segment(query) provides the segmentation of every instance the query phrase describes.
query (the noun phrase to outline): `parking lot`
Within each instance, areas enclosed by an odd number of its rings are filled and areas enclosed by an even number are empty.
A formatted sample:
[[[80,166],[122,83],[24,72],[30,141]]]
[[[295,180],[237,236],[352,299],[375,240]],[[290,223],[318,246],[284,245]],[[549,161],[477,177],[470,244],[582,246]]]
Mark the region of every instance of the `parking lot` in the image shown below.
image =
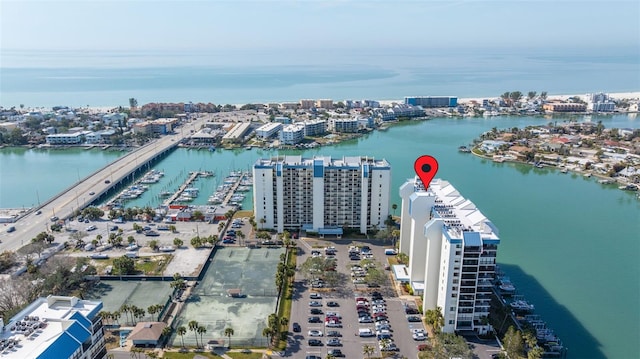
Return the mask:
[[[345,279],[334,288],[312,288],[299,271],[297,272],[291,318],[291,332],[287,354],[296,358],[304,358],[313,355],[324,359],[331,349],[339,349],[346,358],[363,358],[363,346],[367,345],[374,349],[370,356],[381,356],[381,346],[378,337],[389,336],[392,342],[385,342],[387,349],[398,349],[391,352],[401,356],[416,357],[418,345],[427,342],[423,340],[414,340],[412,330],[419,331],[425,329],[421,321],[408,322],[405,306],[415,308],[415,304],[411,299],[398,297],[393,289],[389,271],[385,270],[386,258],[383,246],[368,242],[361,242],[341,239],[333,241],[301,241],[299,248],[298,267],[315,252],[316,257],[319,250],[324,257],[324,246],[335,246],[336,271],[342,273]],[[352,272],[360,270],[354,266],[362,264],[363,254],[357,259],[350,259],[348,249],[353,246],[360,247],[371,247],[371,257],[377,268],[383,271],[388,279],[380,287],[368,288],[366,284],[353,284]],[[377,327],[381,332],[376,332],[376,319],[386,314],[386,322],[381,319]],[[332,339],[339,339],[339,346],[328,345]],[[382,298],[374,302],[373,292],[378,292]],[[310,345],[309,339],[319,341],[320,345],[316,346]],[[337,332],[340,336],[328,337],[329,332]],[[360,319],[367,312],[371,318]],[[311,317],[317,317],[315,322],[309,323]],[[299,331],[293,331],[294,325],[299,326]],[[359,307],[355,298],[361,298]],[[328,302],[335,302],[334,306],[328,306]],[[334,316],[327,314],[334,311]]]

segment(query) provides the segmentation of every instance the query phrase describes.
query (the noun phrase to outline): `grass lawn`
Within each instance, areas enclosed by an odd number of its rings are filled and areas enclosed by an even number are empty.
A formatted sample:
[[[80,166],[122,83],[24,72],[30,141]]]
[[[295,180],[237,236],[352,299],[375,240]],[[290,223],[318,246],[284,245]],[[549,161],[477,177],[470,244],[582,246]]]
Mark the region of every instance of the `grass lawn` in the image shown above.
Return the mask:
[[[258,359],[262,358],[263,353],[257,352],[248,353],[232,352],[228,352],[225,354],[233,358],[240,359]]]
[[[164,270],[171,259],[172,256],[168,254],[163,254],[150,257],[143,257],[136,259],[135,266],[136,270],[146,275],[160,275]]]
[[[219,358],[221,357],[216,354],[215,354],[208,352],[201,352],[197,353],[191,352],[182,353],[178,352],[172,352],[164,352],[163,354],[163,358],[176,359],[191,359],[195,357],[196,355],[208,358]]]
[[[199,353],[191,352],[184,353],[176,352],[163,352],[163,358],[174,359],[192,359],[197,355],[202,357],[211,358],[221,358],[218,355],[210,352],[197,352]],[[262,358],[262,353],[260,352],[243,353],[239,352],[226,352],[225,354],[235,359],[258,359]]]

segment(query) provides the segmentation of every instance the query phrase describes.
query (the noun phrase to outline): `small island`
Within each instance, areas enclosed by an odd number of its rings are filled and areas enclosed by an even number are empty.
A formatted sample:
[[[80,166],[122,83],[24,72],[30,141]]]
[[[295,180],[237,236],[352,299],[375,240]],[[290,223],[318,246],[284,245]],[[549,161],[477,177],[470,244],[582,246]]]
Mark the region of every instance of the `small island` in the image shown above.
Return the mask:
[[[475,140],[470,152],[478,156],[497,162],[511,161],[530,164],[538,168],[555,167],[565,174],[569,171],[582,174],[586,177],[597,176],[603,184],[617,182],[623,190],[637,191],[640,187],[640,129],[618,128],[606,129],[602,122],[570,122],[559,124],[551,123],[539,126],[528,126],[522,129],[516,127],[500,130],[495,127]],[[467,146],[460,146],[460,152],[468,152]]]

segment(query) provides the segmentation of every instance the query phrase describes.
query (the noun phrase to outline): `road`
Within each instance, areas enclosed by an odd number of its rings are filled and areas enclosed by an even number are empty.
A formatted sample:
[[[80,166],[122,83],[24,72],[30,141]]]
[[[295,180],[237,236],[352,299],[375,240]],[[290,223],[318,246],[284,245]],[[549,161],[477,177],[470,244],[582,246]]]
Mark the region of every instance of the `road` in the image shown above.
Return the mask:
[[[184,124],[179,128],[177,133],[163,136],[133,151],[74,184],[37,208],[18,219],[15,223],[7,224],[0,234],[0,251],[15,251],[29,242],[40,233],[49,230],[51,224],[55,222],[51,219],[58,216],[61,220],[71,217],[73,212],[79,208],[84,208],[96,198],[133,172],[138,168],[163,151],[175,146],[185,137],[190,135],[192,130],[200,129],[207,118],[199,118]],[[16,230],[10,233],[5,229],[13,225]],[[42,214],[36,214],[38,209]]]

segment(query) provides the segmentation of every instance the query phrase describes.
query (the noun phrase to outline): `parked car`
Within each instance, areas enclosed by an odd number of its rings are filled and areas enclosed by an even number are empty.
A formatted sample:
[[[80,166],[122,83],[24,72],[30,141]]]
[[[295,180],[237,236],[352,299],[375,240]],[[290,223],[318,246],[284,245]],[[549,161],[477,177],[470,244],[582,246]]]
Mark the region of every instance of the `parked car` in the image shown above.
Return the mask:
[[[15,231],[16,230],[15,226],[11,226],[7,229],[7,233],[10,233]]]
[[[87,227],[86,226],[86,231],[92,231],[97,229],[98,228],[94,225],[92,225]]]
[[[327,301],[327,306],[330,307],[339,307],[339,303],[334,301],[329,301],[328,303]]]
[[[341,351],[340,349],[331,349],[329,350],[328,350],[327,354],[332,356],[335,357],[343,357],[345,356]]]
[[[416,316],[408,316],[407,319],[409,322],[419,322],[421,321],[420,317]]]
[[[322,307],[322,303],[318,301],[310,301],[309,304],[310,307]]]
[[[308,336],[313,337],[321,337],[323,336],[323,332],[319,330],[309,330],[308,332]]]
[[[313,299],[322,299],[322,297],[319,293],[315,292],[313,292],[310,294],[310,298]]]
[[[314,308],[310,309],[310,314],[315,315],[319,315],[323,313],[321,309],[317,308]]]
[[[341,332],[334,330],[330,331],[328,331],[326,335],[328,337],[342,337],[342,336]]]
[[[331,338],[327,340],[326,345],[329,346],[342,346],[340,339],[336,338]]]
[[[320,317],[316,316],[312,316],[308,318],[308,323],[322,323],[322,319]]]
[[[372,323],[374,322],[373,318],[372,318],[368,316],[363,316],[358,319],[359,323]]]
[[[321,340],[315,339],[309,339],[308,341],[308,345],[311,346],[321,346],[323,345]]]
[[[422,341],[426,340],[426,335],[423,333],[414,333],[412,336],[415,341]]]
[[[293,332],[301,332],[301,327],[299,323],[295,322],[294,322],[292,326]]]

